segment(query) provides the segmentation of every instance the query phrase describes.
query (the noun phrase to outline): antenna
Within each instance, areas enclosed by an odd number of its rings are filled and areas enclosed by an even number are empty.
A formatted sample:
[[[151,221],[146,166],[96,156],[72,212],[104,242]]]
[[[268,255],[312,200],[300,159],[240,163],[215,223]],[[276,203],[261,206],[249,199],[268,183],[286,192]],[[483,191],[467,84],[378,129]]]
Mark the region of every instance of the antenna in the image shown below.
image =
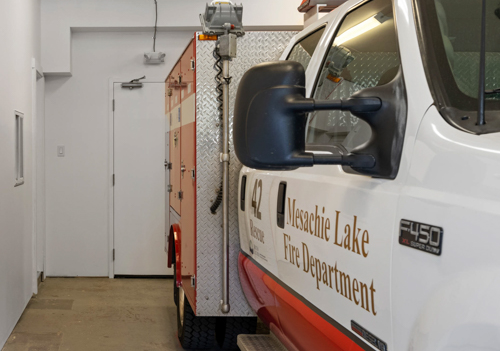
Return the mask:
[[[485,117],[485,81],[486,47],[486,0],[482,0],[482,6],[481,29],[481,37],[480,60],[479,85],[478,104],[479,102],[478,111],[477,125],[481,126],[486,124]]]

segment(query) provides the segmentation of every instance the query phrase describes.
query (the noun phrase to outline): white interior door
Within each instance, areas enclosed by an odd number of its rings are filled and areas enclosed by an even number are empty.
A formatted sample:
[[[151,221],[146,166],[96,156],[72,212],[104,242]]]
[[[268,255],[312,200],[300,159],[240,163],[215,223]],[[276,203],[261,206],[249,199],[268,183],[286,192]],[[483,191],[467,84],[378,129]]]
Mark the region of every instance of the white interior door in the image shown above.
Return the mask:
[[[166,150],[166,125],[164,108],[165,104],[165,83],[144,83],[142,88],[128,89],[118,84],[114,85],[115,110],[114,115],[114,172],[115,176],[114,197],[114,246],[115,252],[114,275],[169,275],[173,273],[167,268],[167,257],[164,248],[166,198],[165,193],[165,180],[166,172],[164,163],[169,154]]]

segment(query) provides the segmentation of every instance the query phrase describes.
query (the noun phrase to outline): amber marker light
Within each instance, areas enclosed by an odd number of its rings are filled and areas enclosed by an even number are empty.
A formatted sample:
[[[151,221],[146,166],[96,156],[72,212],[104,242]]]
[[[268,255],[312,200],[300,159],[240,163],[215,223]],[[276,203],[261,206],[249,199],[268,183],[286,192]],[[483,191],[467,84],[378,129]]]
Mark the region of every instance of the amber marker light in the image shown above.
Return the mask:
[[[218,37],[217,35],[210,35],[200,34],[198,38],[201,41],[206,41],[208,40],[215,41],[219,38]]]

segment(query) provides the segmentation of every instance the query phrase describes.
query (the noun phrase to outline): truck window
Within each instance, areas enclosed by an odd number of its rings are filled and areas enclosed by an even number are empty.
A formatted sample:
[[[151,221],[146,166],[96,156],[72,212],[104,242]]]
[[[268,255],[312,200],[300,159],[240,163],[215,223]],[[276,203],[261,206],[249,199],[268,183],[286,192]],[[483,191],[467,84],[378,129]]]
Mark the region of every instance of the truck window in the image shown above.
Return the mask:
[[[499,132],[500,106],[500,7],[498,1],[486,1],[486,44],[485,77],[486,101],[485,105],[486,113],[486,124],[482,130],[476,129],[476,119],[478,107],[480,55],[481,41],[482,9],[481,1],[477,2],[468,0],[424,0],[416,1],[417,13],[417,21],[422,47],[422,54],[431,91],[442,115],[451,124],[476,133]]]
[[[349,97],[358,91],[366,88],[388,84],[396,75],[400,65],[400,61],[394,20],[392,0],[372,0],[347,14],[334,38],[331,46],[324,59],[313,95],[315,99],[326,100],[335,100]],[[308,146],[313,146],[317,149],[324,146],[326,150],[336,145],[350,151],[369,140],[371,136],[371,130],[367,123],[354,116],[349,112],[335,111],[318,111],[310,114],[306,139]]]
[[[322,27],[302,39],[297,43],[295,45],[288,56],[287,60],[299,62],[303,65],[305,70],[306,70],[317,46],[325,30],[325,26]]]

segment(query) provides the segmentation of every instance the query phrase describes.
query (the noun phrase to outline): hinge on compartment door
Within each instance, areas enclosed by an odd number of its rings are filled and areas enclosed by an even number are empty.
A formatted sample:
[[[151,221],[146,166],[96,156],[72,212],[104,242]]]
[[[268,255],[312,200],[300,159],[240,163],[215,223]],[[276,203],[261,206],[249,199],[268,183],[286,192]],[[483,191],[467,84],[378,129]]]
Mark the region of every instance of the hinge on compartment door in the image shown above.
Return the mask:
[[[169,97],[173,95],[173,92],[171,88],[169,88],[167,92],[167,94]]]
[[[191,70],[194,71],[195,69],[195,61],[193,58],[191,61]]]
[[[166,159],[164,164],[166,169],[167,169],[171,170],[172,168],[172,163],[167,161]]]
[[[112,185],[115,186],[115,174],[113,174],[112,177]]]
[[[115,261],[115,249],[113,249],[112,252],[112,260]]]
[[[112,110],[115,111],[115,99],[113,99],[112,102]]]
[[[182,75],[179,75],[178,80],[180,86],[182,83]]]
[[[192,277],[191,275],[191,287],[195,287],[196,285],[196,278],[194,274]]]
[[[167,188],[167,192],[170,193],[172,192],[172,185],[168,185]]]
[[[191,171],[191,176],[194,181],[195,179],[195,177],[196,173],[194,167]]]
[[[183,191],[182,190],[178,192],[178,196],[179,200],[182,200],[183,198]]]

